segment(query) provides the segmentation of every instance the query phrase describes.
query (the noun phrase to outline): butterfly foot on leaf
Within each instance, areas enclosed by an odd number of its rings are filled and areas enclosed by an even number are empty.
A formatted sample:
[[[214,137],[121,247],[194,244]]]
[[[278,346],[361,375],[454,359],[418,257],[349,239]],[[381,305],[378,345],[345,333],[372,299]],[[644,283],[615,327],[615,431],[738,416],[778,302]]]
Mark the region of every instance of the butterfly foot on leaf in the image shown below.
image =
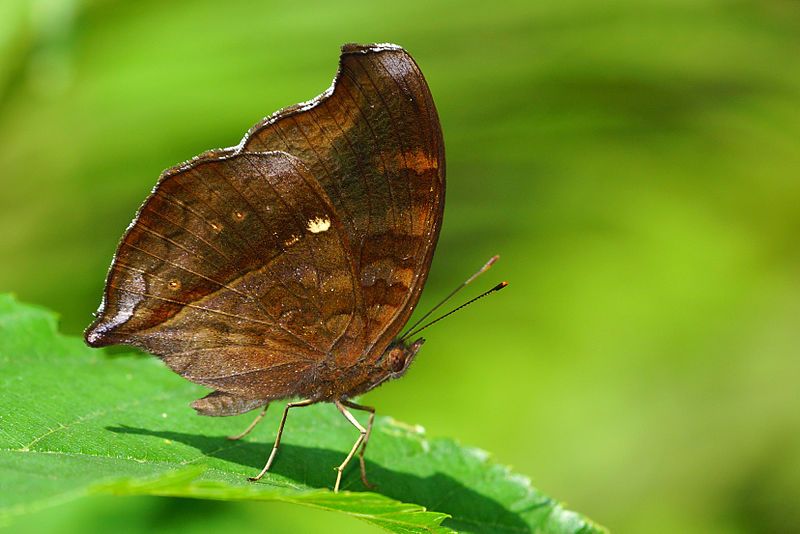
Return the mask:
[[[343,467],[341,466],[337,466],[332,469],[337,472],[337,476],[334,488],[334,493],[338,493],[341,481],[343,471]]]
[[[271,459],[270,461],[265,467],[258,475],[250,477],[248,477],[248,480],[252,482],[256,482],[260,480],[268,471],[271,463]]]
[[[366,472],[362,469],[361,474],[361,480],[366,489],[373,491],[377,489],[378,487],[377,485],[370,482],[369,481],[366,476]]]

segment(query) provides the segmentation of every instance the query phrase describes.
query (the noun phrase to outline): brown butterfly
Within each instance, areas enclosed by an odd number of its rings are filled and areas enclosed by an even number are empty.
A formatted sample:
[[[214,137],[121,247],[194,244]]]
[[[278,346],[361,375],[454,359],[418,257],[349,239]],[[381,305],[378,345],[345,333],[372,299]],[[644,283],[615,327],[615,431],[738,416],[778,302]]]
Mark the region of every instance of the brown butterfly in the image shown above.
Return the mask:
[[[313,100],[283,109],[255,125],[236,147],[210,151],[164,172],[121,240],[111,266],[97,318],[84,334],[88,344],[95,347],[126,343],[154,353],[182,377],[216,390],[192,405],[203,416],[229,416],[264,407],[258,418],[237,439],[248,433],[263,416],[269,402],[279,399],[304,398],[286,406],[272,453],[256,481],[271,467],[290,408],[330,401],[361,433],[338,471],[334,489],[338,491],[343,470],[360,446],[361,476],[367,486],[364,457],[375,410],[348,400],[405,373],[424,340],[409,342],[396,337],[414,309],[426,280],[442,222],[445,190],[444,144],[438,116],[427,84],[414,59],[398,45],[347,45],[342,48],[338,72],[331,87]],[[367,429],[353,417],[348,408],[370,412]]]

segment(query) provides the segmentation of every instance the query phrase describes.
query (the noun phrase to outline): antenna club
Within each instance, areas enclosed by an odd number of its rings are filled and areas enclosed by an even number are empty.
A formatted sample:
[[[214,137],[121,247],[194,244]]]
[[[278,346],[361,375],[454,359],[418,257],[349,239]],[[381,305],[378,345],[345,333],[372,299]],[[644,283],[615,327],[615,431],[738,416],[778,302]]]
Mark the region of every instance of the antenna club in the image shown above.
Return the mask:
[[[495,255],[489,259],[484,266],[480,269],[479,273],[482,273],[488,270],[495,262],[499,260],[500,256],[499,255]]]
[[[500,283],[493,289],[498,290],[499,290],[504,288],[510,284],[506,281],[504,281]]]

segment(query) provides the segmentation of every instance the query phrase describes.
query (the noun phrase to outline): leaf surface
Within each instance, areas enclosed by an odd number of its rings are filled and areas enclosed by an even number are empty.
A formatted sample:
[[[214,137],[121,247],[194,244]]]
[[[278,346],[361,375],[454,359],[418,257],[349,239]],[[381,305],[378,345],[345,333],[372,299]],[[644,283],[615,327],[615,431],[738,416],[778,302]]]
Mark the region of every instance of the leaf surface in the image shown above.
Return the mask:
[[[356,460],[344,475],[342,493],[331,493],[335,470],[358,435],[328,403],[292,411],[273,470],[257,483],[248,482],[246,476],[258,473],[269,453],[282,406],[272,406],[265,419],[245,440],[231,441],[224,437],[244,429],[253,415],[214,419],[197,416],[187,405],[205,391],[168,371],[157,359],[133,353],[122,354],[90,349],[78,338],[58,335],[54,313],[18,303],[10,295],[0,295],[0,524],[18,516],[89,494],[154,495],[223,500],[275,500],[342,512],[397,533],[448,532],[535,532],[582,533],[602,532],[601,528],[534,489],[526,478],[491,460],[484,451],[463,446],[450,439],[428,439],[421,429],[383,417],[377,418],[367,455],[367,470],[377,492],[367,491],[360,482]]]

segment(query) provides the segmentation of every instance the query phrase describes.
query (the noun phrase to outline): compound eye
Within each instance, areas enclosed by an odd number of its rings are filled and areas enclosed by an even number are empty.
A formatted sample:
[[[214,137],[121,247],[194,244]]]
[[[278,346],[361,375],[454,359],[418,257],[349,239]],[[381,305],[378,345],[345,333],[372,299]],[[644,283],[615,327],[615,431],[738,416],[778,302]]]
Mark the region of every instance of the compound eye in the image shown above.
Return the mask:
[[[399,350],[395,350],[390,355],[390,367],[393,373],[397,373],[402,371],[405,366],[405,358],[403,352]]]

